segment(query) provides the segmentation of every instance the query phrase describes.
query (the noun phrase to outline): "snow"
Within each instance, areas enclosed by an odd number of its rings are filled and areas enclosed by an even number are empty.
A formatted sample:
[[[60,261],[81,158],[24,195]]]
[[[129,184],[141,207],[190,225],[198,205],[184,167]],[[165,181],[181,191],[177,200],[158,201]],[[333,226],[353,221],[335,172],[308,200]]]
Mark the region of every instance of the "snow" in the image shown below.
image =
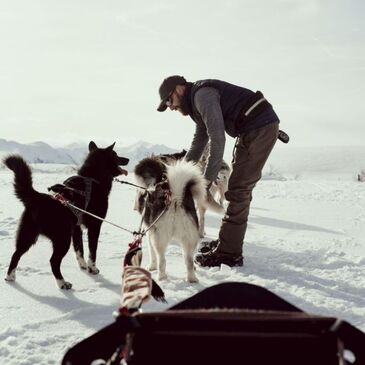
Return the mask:
[[[323,150],[283,148],[279,146],[268,162],[264,178],[255,188],[244,249],[244,267],[196,268],[200,284],[191,284],[184,281],[185,269],[179,245],[170,244],[167,254],[168,280],[159,282],[167,295],[168,305],[151,301],[144,306],[144,311],[161,310],[178,302],[209,286],[226,281],[242,281],[263,286],[304,310],[314,313],[339,317],[365,331],[365,184],[357,181],[357,174],[365,165],[361,148],[330,148]],[[49,264],[51,245],[44,237],[23,256],[20,262],[15,283],[0,281],[0,357],[5,364],[58,364],[69,347],[113,321],[112,313],[119,305],[120,295],[121,261],[131,239],[130,234],[105,223],[102,228],[97,261],[100,273],[97,277],[78,270],[72,247],[63,261],[62,268],[66,280],[73,282],[73,290],[63,291],[57,288]],[[0,269],[4,278],[14,247],[14,238],[19,217],[23,208],[13,194],[13,176],[9,170],[2,168],[0,172]],[[111,195],[107,219],[134,230],[139,224],[139,215],[133,211],[134,189],[126,185],[114,184]],[[34,172],[33,178],[36,189],[45,192],[47,187],[73,174],[73,166],[45,164],[32,165]],[[206,221],[207,236],[214,239],[217,235],[221,217],[209,212]],[[148,249],[144,253],[144,266],[148,261]],[[126,179],[133,182],[133,173]]]

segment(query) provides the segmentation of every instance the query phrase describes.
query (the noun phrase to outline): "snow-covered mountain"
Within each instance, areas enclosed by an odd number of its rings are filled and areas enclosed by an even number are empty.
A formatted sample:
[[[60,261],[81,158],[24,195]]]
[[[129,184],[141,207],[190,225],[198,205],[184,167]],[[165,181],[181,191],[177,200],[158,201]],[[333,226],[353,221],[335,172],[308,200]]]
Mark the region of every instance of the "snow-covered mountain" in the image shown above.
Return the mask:
[[[72,156],[68,156],[68,151],[64,151],[61,149],[57,149],[52,147],[46,143],[42,142],[36,142],[28,144],[23,144],[13,141],[8,141],[4,139],[0,139],[0,154],[3,155],[10,153],[19,154],[25,158],[28,162],[32,162],[57,163],[72,163]]]
[[[351,174],[354,178],[365,169],[365,146],[296,147],[286,145],[278,144],[274,149],[265,168],[264,173],[265,178],[281,180],[283,175],[305,176],[308,172],[318,174],[326,173],[329,177],[332,173]],[[79,165],[86,156],[88,149],[87,145],[73,143],[61,148],[55,148],[44,142],[36,142],[28,144],[22,144],[17,142],[0,139],[0,157],[10,153],[17,153],[23,156],[28,162],[35,163],[51,163]],[[130,161],[128,168],[131,172],[137,162],[143,158],[152,154],[171,153],[177,152],[177,150],[166,146],[162,144],[154,144],[144,141],[140,141],[129,146],[121,147],[116,146],[116,150],[120,156],[128,157]],[[227,144],[226,159],[229,163],[230,155],[230,148]]]
[[[129,158],[130,162],[128,166],[130,168],[136,165],[138,161],[139,161],[145,157],[154,154],[173,153],[177,152],[177,150],[166,146],[162,144],[152,144],[144,141],[140,141],[136,143],[129,146],[116,149],[119,155]]]
[[[74,143],[62,148],[55,148],[44,142],[38,142],[27,144],[23,144],[13,141],[8,141],[4,139],[0,139],[0,157],[10,153],[13,154],[19,154],[25,158],[29,163],[47,163],[70,164],[79,164],[86,156],[88,149],[86,144],[82,145]],[[157,154],[164,153],[172,153],[177,151],[164,145],[160,144],[155,145],[144,141],[140,141],[132,145],[126,147],[116,148],[117,153],[121,156],[129,157],[130,161],[129,167],[133,168],[136,163],[143,158],[153,153]]]

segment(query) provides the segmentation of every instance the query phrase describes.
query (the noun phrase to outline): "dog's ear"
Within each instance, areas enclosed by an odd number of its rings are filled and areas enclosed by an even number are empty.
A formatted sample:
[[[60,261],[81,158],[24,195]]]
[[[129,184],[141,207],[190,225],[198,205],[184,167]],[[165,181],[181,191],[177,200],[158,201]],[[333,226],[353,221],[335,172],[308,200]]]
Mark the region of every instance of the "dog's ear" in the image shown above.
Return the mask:
[[[113,150],[114,147],[116,143],[115,141],[113,144],[108,147],[107,148],[107,149],[112,150]]]
[[[97,144],[96,146],[95,142],[91,141],[89,144],[89,152],[92,152],[98,149]]]

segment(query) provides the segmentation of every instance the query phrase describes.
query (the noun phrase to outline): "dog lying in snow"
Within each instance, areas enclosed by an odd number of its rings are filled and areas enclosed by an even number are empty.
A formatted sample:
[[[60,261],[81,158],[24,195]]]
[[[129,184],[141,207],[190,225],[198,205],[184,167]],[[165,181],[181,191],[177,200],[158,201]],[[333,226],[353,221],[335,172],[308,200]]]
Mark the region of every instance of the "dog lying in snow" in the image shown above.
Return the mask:
[[[200,236],[196,205],[203,205],[206,201],[206,182],[198,166],[190,162],[179,160],[171,161],[167,164],[165,159],[158,156],[152,156],[141,160],[136,166],[134,171],[137,182],[142,186],[150,190],[139,190],[136,202],[136,208],[143,216],[143,220],[146,227],[154,225],[148,232],[150,260],[149,271],[158,269],[158,280],[167,279],[165,250],[172,239],[176,239],[181,245],[187,272],[187,282],[198,282],[195,272],[193,259]]]

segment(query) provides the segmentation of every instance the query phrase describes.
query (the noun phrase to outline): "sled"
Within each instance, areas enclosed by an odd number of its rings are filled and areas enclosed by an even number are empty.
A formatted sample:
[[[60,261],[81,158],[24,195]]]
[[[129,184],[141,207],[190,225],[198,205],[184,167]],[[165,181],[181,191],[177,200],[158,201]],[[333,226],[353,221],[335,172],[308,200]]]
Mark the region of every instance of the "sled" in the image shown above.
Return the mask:
[[[260,365],[269,364],[292,365],[340,365],[347,364],[344,359],[345,350],[352,353],[352,364],[358,365],[365,364],[365,334],[348,323],[333,317],[318,316],[306,313],[264,288],[246,283],[225,283],[208,288],[163,312],[139,313],[132,315],[121,314],[114,323],[108,326],[76,345],[67,352],[61,365],[90,365],[95,359],[102,359],[106,361],[114,356],[113,361],[99,363],[119,364],[123,357],[123,363],[132,365],[149,364],[170,364],[239,364]]]

